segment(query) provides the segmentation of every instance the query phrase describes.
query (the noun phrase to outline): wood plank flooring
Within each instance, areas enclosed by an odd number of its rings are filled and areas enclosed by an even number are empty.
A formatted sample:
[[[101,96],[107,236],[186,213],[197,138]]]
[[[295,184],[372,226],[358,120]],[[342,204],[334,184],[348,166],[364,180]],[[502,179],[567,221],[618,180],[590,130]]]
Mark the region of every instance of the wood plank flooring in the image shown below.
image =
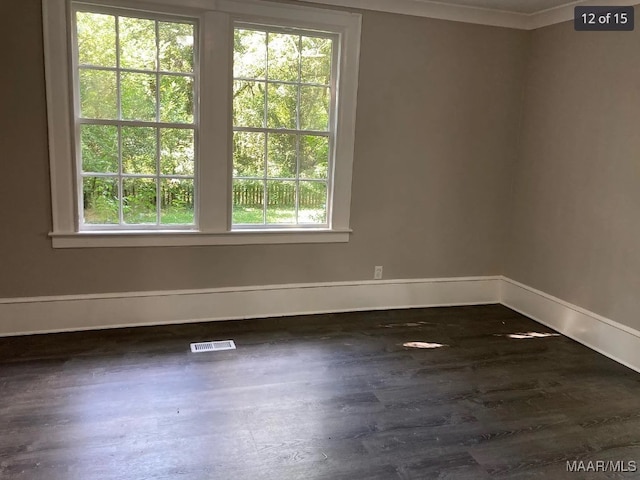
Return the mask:
[[[435,479],[561,479],[640,478],[640,472],[567,472],[567,461],[612,461],[628,470],[640,459],[640,375],[564,337],[512,338],[508,334],[552,331],[504,307],[484,306],[367,312],[72,333],[0,339],[0,478],[37,480],[184,479],[354,480]],[[234,339],[236,351],[192,354],[189,342]],[[439,343],[441,348],[421,349],[404,347],[405,342]]]

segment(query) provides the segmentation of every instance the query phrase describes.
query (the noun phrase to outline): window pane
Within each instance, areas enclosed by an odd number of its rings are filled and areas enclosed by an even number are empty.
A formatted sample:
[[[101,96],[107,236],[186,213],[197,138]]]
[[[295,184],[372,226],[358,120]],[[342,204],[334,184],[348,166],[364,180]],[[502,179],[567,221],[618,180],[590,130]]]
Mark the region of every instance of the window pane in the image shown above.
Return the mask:
[[[117,178],[105,177],[85,177],[83,180],[83,215],[85,224],[115,224],[119,223],[119,200]]]
[[[301,86],[300,115],[300,125],[301,129],[306,130],[327,131],[329,124],[330,100],[330,88],[318,87]]]
[[[194,119],[193,114],[193,77],[164,75],[161,78],[160,103],[160,118],[162,122],[183,123],[193,123]]]
[[[117,119],[117,102],[116,73],[109,71],[80,69],[79,73],[80,89],[80,107],[81,111],[80,116],[84,118],[101,119]]]
[[[182,179],[163,179],[161,186],[161,224],[194,224],[194,181]]]
[[[121,96],[122,114],[123,118],[128,120],[151,121],[155,121],[156,117],[156,75],[152,74],[132,73],[121,73]]]
[[[77,12],[76,19],[79,64],[82,64],[107,67],[116,67],[116,36],[115,17],[111,15],[107,15],[83,12]]]
[[[234,132],[234,145],[233,172],[234,176],[256,177],[264,177],[265,173],[265,160],[264,156],[265,146],[265,138],[263,133],[243,132]]]
[[[245,78],[264,79],[266,74],[266,32],[259,32],[251,30],[236,29],[234,41],[234,77],[239,78]]]
[[[264,126],[265,90],[265,85],[263,82],[237,81],[234,84],[233,115],[234,126],[251,127],[257,127],[259,128]]]
[[[294,129],[297,127],[296,112],[298,88],[296,85],[280,84],[270,84],[268,88],[268,128],[281,128]]]
[[[161,173],[164,175],[194,175],[194,160],[195,156],[194,145],[194,131],[191,129],[161,129],[160,133],[161,137],[161,148],[160,152],[161,166]]]
[[[156,174],[156,146],[157,142],[156,135],[156,129],[151,127],[122,127],[122,152],[123,172],[131,174]]]
[[[299,184],[299,214],[298,223],[326,224],[327,212],[326,206],[327,204],[327,185],[323,182],[305,182],[301,181]]]
[[[318,83],[326,85],[330,84],[332,58],[332,40],[324,38],[302,37],[301,70],[301,81],[308,83]]]
[[[194,28],[193,24],[177,23],[159,22],[158,26],[159,38],[159,69],[162,71],[191,73],[194,69]]]
[[[297,139],[296,135],[282,134],[269,134],[268,139],[268,176],[282,178],[295,178],[297,174]]]
[[[116,126],[96,125],[81,125],[81,146],[82,168],[83,172],[110,173],[118,173],[118,130]]]
[[[322,179],[327,178],[328,172],[329,150],[329,140],[327,137],[315,136],[302,136],[300,150],[300,178],[320,178]]]
[[[168,225],[193,225],[195,221],[195,158],[196,154],[195,103],[196,26],[188,20],[163,21],[126,16],[79,12],[76,16],[77,44],[79,64],[92,67],[78,67],[79,89],[78,101],[82,118],[116,120],[115,125],[93,125],[106,122],[90,121],[80,125],[80,156],[83,174],[94,174],[78,180],[83,182],[84,213],[91,224]],[[163,128],[162,123],[184,123],[186,128]],[[263,34],[264,66],[266,71],[266,34]],[[264,118],[264,95],[261,110]]]
[[[268,33],[268,77],[270,80],[289,81],[298,81],[299,77],[299,63],[300,59],[299,50],[300,35],[294,35],[275,33]]]
[[[157,53],[156,40],[155,21],[144,19],[125,17],[119,17],[120,64],[121,68],[127,68],[143,70],[155,70]]]
[[[295,205],[296,199],[296,189],[295,182],[291,181],[267,181],[267,202],[268,202],[266,215],[268,224],[287,224],[296,223]]]
[[[264,224],[264,182],[257,180],[234,180],[233,185],[233,224]]]
[[[132,224],[152,224],[157,222],[156,200],[157,195],[156,186],[156,180],[147,178],[123,178],[123,218],[125,223]]]

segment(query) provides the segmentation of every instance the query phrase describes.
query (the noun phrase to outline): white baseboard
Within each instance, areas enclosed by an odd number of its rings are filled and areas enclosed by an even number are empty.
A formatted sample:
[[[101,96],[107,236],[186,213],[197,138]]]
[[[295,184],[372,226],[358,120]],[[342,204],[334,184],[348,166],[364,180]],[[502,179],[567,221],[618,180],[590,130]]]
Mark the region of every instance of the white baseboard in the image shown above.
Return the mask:
[[[478,277],[299,284],[192,290],[0,299],[0,336],[6,336],[151,325],[156,325],[339,312],[444,306],[474,305],[500,303],[541,323],[635,370],[640,372],[640,332],[505,277],[486,276]]]
[[[500,277],[463,277],[455,278],[350,282],[283,285],[179,291],[143,292],[115,294],[64,296],[0,299],[0,336],[4,336],[137,326],[170,324],[308,314],[403,308],[489,304],[499,302]]]
[[[640,332],[636,330],[616,322],[515,281],[504,277],[501,282],[500,303],[539,322],[636,371],[640,372]]]

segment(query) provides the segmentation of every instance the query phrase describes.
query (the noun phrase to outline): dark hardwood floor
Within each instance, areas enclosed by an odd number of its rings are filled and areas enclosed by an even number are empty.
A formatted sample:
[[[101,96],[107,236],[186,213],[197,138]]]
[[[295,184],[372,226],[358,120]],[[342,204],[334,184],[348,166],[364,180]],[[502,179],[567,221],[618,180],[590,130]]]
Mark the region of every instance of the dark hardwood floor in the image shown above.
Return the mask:
[[[0,339],[0,478],[37,480],[146,479],[270,479],[382,480],[405,479],[544,479],[640,478],[639,472],[567,472],[567,461],[612,461],[629,471],[640,458],[640,375],[562,336],[511,338],[508,334],[552,331],[500,305],[356,313],[99,331]],[[237,351],[190,354],[189,342],[235,339]],[[408,341],[443,344],[440,348],[421,349],[402,346]]]

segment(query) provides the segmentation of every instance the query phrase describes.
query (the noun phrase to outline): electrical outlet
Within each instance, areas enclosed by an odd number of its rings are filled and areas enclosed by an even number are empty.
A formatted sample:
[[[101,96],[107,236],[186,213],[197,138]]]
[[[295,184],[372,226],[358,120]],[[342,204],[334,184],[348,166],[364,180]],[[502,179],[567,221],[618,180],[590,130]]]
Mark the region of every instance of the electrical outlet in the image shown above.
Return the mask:
[[[374,269],[374,278],[375,280],[379,280],[383,278],[383,266],[375,266]]]

